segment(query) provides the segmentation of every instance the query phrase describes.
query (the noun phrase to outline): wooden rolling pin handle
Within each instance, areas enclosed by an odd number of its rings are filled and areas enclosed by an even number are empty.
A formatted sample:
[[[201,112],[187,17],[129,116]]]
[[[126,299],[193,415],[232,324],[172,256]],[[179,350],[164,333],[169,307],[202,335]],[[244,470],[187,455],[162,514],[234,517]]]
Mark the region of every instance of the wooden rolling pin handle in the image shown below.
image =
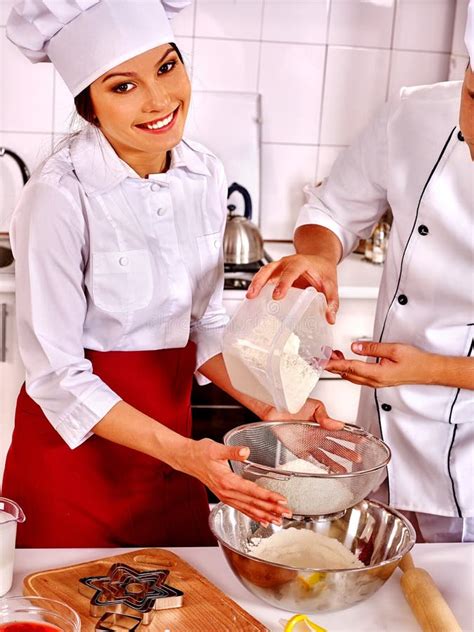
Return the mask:
[[[410,553],[401,562],[399,566],[405,572],[401,579],[401,584],[405,597],[413,612],[420,626],[424,632],[463,632],[457,620],[428,572],[420,568],[415,568]]]
[[[415,567],[411,553],[407,553],[402,559],[399,564],[399,568],[404,572]]]

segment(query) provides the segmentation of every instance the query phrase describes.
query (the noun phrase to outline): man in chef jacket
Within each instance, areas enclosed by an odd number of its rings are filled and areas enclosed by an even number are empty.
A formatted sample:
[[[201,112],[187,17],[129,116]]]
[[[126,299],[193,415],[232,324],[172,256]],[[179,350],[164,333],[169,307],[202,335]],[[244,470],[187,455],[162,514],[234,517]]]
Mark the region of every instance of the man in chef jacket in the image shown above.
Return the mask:
[[[320,187],[306,187],[307,201],[299,216],[294,239],[298,254],[270,264],[257,274],[247,296],[254,297],[268,280],[276,283],[274,298],[282,298],[293,282],[305,282],[324,292],[328,300],[328,321],[334,323],[338,306],[336,264],[353,251],[360,238],[368,238],[389,204],[394,218],[378,302],[373,343],[354,343],[351,350],[369,361],[346,360],[340,351],[335,353],[327,369],[363,386],[357,423],[383,438],[393,450],[386,485],[378,492],[381,499],[404,511],[413,522],[421,541],[474,541],[474,391],[474,204],[474,0],[470,0],[466,42],[471,59],[463,82],[449,82],[401,90],[400,99],[387,105],[350,148],[338,158],[327,180]]]

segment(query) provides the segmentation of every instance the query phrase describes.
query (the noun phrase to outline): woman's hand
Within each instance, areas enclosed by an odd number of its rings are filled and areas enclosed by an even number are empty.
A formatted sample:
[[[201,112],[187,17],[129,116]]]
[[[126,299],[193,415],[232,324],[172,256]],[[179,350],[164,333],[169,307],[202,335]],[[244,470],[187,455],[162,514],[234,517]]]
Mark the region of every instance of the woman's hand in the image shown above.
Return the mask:
[[[209,439],[203,439],[198,441],[190,441],[185,454],[183,454],[178,469],[197,478],[213,492],[222,501],[267,527],[270,522],[280,525],[283,517],[290,518],[291,514],[285,498],[279,494],[264,489],[252,482],[244,479],[232,472],[227,460],[244,461],[249,457],[249,448],[235,446],[231,447],[220,444]]]
[[[255,275],[246,294],[247,298],[255,298],[267,283],[276,284],[272,295],[274,300],[283,299],[291,285],[302,288],[312,286],[325,295],[327,302],[326,318],[330,324],[335,324],[336,315],[339,305],[336,264],[328,258],[318,255],[308,255],[296,254],[268,264],[259,270]]]
[[[292,415],[289,413],[278,411],[275,407],[269,406],[265,409],[264,414],[260,417],[266,421],[317,421],[321,427],[328,430],[339,430],[343,428],[344,422],[333,419],[329,416],[324,405],[321,401],[313,399],[308,399],[302,409],[296,414]]]
[[[344,379],[356,384],[370,386],[376,388],[395,386],[406,384],[428,384],[433,382],[432,375],[435,362],[438,356],[423,351],[413,346],[395,343],[356,342],[352,344],[352,351],[358,355],[379,358],[380,362],[376,363],[354,360],[347,360],[340,351],[335,351],[326,368],[327,371],[340,375]]]

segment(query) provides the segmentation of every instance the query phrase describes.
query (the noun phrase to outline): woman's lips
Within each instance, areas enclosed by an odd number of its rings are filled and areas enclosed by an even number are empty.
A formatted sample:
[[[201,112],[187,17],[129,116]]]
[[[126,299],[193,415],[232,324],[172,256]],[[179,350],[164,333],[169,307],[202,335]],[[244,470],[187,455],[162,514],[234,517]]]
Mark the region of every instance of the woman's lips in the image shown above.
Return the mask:
[[[160,119],[156,119],[147,123],[136,125],[135,127],[142,131],[146,133],[155,134],[160,134],[166,132],[172,128],[177,118],[177,114],[179,109],[179,107],[166,117]]]

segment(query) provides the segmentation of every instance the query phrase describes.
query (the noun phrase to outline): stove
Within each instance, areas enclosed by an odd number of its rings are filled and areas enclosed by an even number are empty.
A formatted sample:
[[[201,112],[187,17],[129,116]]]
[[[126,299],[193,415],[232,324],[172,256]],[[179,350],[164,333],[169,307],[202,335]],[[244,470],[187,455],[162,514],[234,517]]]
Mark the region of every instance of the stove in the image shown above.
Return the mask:
[[[247,290],[256,272],[273,260],[268,253],[264,250],[264,258],[256,262],[245,264],[234,264],[226,263],[224,267],[224,290]]]

